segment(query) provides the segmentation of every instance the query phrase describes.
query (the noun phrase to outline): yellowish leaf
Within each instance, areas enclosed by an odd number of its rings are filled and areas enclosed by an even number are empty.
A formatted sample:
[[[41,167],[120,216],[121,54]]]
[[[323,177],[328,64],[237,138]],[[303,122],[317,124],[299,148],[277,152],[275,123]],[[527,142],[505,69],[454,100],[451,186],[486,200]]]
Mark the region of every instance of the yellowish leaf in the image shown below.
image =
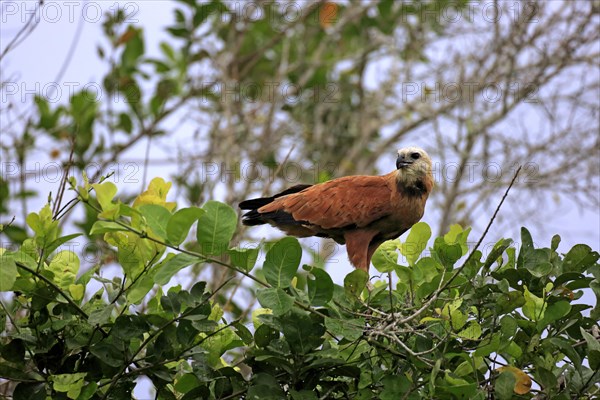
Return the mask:
[[[175,208],[176,204],[175,202],[167,202],[166,198],[172,184],[171,182],[165,182],[163,178],[157,177],[150,182],[147,190],[140,194],[134,201],[133,206],[135,208],[145,204],[155,204],[163,206],[171,211]]]
[[[515,378],[515,385],[513,390],[517,394],[522,395],[527,393],[531,390],[532,382],[531,378],[524,372],[518,368],[511,366],[498,367],[498,371],[503,372],[509,372],[513,374]]]
[[[333,25],[337,17],[338,7],[336,3],[330,2],[326,2],[319,8],[319,22],[322,28],[324,29],[328,28]]]
[[[81,284],[73,284],[69,285],[69,291],[71,295],[72,298],[77,301],[83,299],[84,293],[84,286]]]
[[[128,27],[130,28],[117,39],[116,44],[117,46],[128,42],[138,33],[134,28],[130,27]]]

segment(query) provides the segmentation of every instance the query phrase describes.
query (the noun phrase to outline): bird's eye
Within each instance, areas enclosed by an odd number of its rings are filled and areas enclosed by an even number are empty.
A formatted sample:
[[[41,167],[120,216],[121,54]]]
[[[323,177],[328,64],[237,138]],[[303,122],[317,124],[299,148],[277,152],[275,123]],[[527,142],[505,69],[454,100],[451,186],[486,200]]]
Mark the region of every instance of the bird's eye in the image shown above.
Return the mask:
[[[420,153],[416,152],[415,152],[411,154],[411,158],[415,160],[419,159],[420,157]]]

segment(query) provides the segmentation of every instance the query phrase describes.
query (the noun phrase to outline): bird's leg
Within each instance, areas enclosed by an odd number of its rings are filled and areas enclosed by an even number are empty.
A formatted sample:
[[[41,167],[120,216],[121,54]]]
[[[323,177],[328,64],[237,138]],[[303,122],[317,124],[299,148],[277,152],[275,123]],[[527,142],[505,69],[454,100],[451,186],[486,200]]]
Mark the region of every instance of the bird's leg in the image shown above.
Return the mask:
[[[369,244],[378,232],[374,230],[353,230],[345,233],[344,235],[347,251],[350,261],[355,268],[361,269],[368,273],[369,271],[370,260],[374,250],[370,251]]]
[[[367,265],[370,265],[372,257],[374,253],[377,249],[383,242],[377,241],[375,241],[370,243],[368,248],[367,255]]]

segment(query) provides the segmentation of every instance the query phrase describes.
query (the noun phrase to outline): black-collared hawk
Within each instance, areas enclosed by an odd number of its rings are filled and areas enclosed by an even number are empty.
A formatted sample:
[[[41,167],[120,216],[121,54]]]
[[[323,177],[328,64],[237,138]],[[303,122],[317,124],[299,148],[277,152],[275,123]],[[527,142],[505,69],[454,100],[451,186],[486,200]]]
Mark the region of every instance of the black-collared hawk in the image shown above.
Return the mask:
[[[422,218],[427,199],[434,185],[431,159],[423,149],[416,147],[399,149],[396,164],[396,170],[381,176],[348,176],[313,185],[297,185],[273,196],[242,201],[238,206],[243,210],[250,210],[243,215],[243,225],[253,226],[267,223],[291,235],[298,237],[314,236],[331,238],[340,244],[345,244],[350,261],[356,267],[368,272],[371,258],[375,251],[384,241],[397,238],[409,229]]]

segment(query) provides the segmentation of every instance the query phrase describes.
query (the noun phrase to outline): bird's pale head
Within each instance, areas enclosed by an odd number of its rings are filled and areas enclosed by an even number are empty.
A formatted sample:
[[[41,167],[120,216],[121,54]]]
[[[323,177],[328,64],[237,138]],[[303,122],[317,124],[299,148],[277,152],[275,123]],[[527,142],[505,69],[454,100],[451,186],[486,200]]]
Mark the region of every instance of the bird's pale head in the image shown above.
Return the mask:
[[[432,161],[428,154],[422,149],[418,147],[407,147],[398,150],[398,156],[396,160],[396,165],[398,172],[398,180],[410,184],[416,181],[421,180],[427,176],[431,177],[432,169]]]

